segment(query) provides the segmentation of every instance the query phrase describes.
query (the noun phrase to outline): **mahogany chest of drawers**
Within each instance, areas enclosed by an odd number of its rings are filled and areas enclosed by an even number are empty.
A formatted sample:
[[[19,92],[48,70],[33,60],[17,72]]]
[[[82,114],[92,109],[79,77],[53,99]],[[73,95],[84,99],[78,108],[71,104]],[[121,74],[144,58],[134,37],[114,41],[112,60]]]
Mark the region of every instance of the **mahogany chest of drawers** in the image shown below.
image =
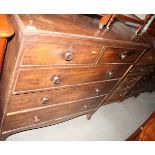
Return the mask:
[[[82,15],[11,15],[9,17],[15,28],[15,35],[8,45],[6,53],[1,83],[0,110],[1,110],[0,125],[0,138],[4,139],[11,134],[25,130],[46,126],[62,122],[86,114],[88,119],[100,106],[117,101],[123,100],[140,79],[154,67],[153,49],[150,43],[146,42],[141,36],[135,36],[134,30],[124,25],[123,23],[117,22],[112,26],[110,31],[98,29],[98,20],[93,18]]]

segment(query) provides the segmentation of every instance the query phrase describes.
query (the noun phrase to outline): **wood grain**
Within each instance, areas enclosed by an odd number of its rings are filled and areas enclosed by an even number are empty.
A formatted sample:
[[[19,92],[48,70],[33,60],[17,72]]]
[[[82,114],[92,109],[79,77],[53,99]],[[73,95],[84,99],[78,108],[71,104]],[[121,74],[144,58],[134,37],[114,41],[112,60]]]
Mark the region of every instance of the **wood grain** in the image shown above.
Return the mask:
[[[8,19],[14,25],[15,31],[15,35],[11,38],[6,52],[0,87],[0,139],[4,140],[8,136],[14,133],[26,130],[50,125],[62,122],[82,115],[94,113],[101,105],[125,99],[130,90],[135,86],[141,76],[145,76],[154,64],[152,42],[149,37],[145,35],[139,36],[134,36],[135,29],[127,26],[118,21],[114,23],[109,32],[105,29],[99,30],[98,25],[99,19],[93,17],[88,15],[10,15]],[[109,97],[124,92],[126,93],[120,98],[116,98],[108,101]],[[142,73],[137,71],[137,66],[146,68],[146,72]],[[129,80],[135,77],[134,81]],[[124,59],[124,54],[128,55]],[[121,60],[123,56],[123,61]],[[130,72],[131,67],[132,71]]]
[[[50,107],[45,107],[39,110],[23,113],[18,114],[14,115],[7,116],[5,121],[3,131],[7,131],[12,129],[16,129],[18,128],[27,126],[37,124],[48,121],[60,118],[74,114],[80,113],[86,111],[95,109],[98,105],[103,99],[105,97],[97,97],[99,98],[90,99],[73,103],[71,103],[67,105],[63,105],[49,108]],[[38,122],[37,122],[35,118],[38,118]]]
[[[116,48],[108,47],[104,52],[98,63],[134,63],[135,59],[136,61],[137,59],[141,54],[144,51],[142,50],[127,49],[121,48]]]
[[[118,81],[119,80],[111,80],[113,81],[94,82],[96,83],[77,85],[65,87],[56,88],[52,89],[49,91],[45,91],[41,92],[24,94],[18,95],[14,95],[12,98],[9,108],[9,112],[13,112],[17,111],[24,110],[51,105],[60,104],[67,102],[69,102],[83,99],[93,97],[104,95],[107,95],[110,91],[115,85]],[[45,103],[43,102],[43,98],[45,98],[48,100],[47,103]]]
[[[19,73],[16,85],[15,90],[16,93],[22,91],[34,90],[38,89],[49,88],[64,86],[71,85],[86,83],[98,81],[108,80],[121,78],[124,72],[128,69],[129,65],[114,65],[108,64],[106,65],[102,65],[86,67],[78,67],[74,68],[70,67],[65,68],[63,67],[53,67],[46,69],[40,69],[34,70],[30,69],[24,70],[20,70]],[[60,82],[59,84],[54,84],[53,76],[54,78],[55,76],[59,76],[61,81]],[[112,73],[111,77],[109,77],[109,72],[113,72]],[[121,71],[120,69],[121,67]]]
[[[101,54],[102,46],[95,46],[74,44],[60,43],[39,42],[28,42],[24,52],[25,52],[24,57],[22,64],[23,65],[66,65],[74,64],[75,65],[82,64],[89,65],[94,64],[95,61],[97,57]],[[66,60],[66,54],[69,53],[73,55],[73,58],[70,60]]]

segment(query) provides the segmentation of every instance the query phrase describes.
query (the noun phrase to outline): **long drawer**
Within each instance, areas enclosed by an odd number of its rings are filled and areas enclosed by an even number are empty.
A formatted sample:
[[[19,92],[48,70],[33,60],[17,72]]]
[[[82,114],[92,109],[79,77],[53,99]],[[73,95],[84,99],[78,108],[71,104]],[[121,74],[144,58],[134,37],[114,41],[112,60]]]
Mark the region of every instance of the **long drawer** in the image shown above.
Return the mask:
[[[119,85],[107,99],[106,102],[108,102],[119,99],[123,98],[130,90],[135,84],[136,83],[141,79],[142,75],[127,75]]]
[[[65,67],[58,68],[60,67],[53,67],[46,69],[34,69],[20,70],[19,73],[14,92],[33,90],[47,88],[45,89],[50,88],[63,86],[79,84],[105,80],[109,80],[114,79],[121,78],[124,73],[128,69],[129,65],[117,65],[108,64],[104,65],[100,65],[89,67],[78,67],[74,68],[70,67],[64,68]]]
[[[117,48],[110,47],[106,48],[98,63],[132,63],[142,54],[143,50],[131,49]]]
[[[72,64],[76,65],[81,64],[93,64],[97,57],[101,54],[102,48],[102,46],[94,45],[85,45],[66,43],[40,42],[28,42],[26,47],[25,48],[24,55],[22,63],[22,65],[65,65],[65,64],[68,65]]]
[[[11,101],[9,109],[10,112],[18,111],[28,109],[44,106],[67,102],[83,99],[93,97],[104,95],[108,94],[118,81],[119,80],[110,80],[112,81],[95,82],[95,83],[79,85],[64,87],[56,88],[49,91],[39,92],[35,93],[31,93],[18,95],[13,95]]]
[[[42,109],[29,112],[14,114],[16,115],[8,115],[5,120],[4,124],[3,131],[6,131],[24,127],[41,123],[48,121],[51,121],[57,119],[74,114],[80,113],[84,113],[90,110],[97,108],[97,107],[101,102],[104,98],[105,97],[96,97],[98,98],[89,99],[72,103],[65,105],[57,106],[53,107],[43,108]]]

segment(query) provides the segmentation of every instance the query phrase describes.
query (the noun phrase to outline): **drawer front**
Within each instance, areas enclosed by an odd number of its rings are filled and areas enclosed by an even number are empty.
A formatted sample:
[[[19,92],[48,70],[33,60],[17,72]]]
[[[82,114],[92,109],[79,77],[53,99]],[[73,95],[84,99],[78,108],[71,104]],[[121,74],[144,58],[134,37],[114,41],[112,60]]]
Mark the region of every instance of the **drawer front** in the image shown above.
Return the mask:
[[[113,65],[107,64],[109,65],[100,65],[92,67],[88,67],[68,68],[59,68],[53,67],[49,69],[39,69],[33,70],[29,69],[25,70],[20,70],[15,88],[15,92],[22,91],[39,89],[56,87],[63,86],[79,84],[105,80],[109,80],[114,79],[121,78],[122,76],[129,67],[129,65]]]
[[[152,50],[148,50],[150,51],[145,52],[138,62],[137,63],[138,65],[142,65],[155,64],[155,52]]]
[[[113,92],[112,95],[110,95],[106,101],[108,102],[112,100],[117,100],[115,99],[123,98],[131,89],[137,82],[141,79],[142,75],[127,75],[123,80]]]
[[[42,123],[48,121],[50,121],[74,114],[83,112],[87,112],[88,110],[92,110],[96,108],[104,98],[105,97],[97,97],[99,98],[95,98],[82,101],[71,103],[67,105],[53,107],[49,108],[45,108],[40,110],[28,112],[18,114],[14,115],[10,115],[6,117],[4,124],[3,131],[6,131],[19,128],[28,126]]]
[[[126,49],[118,48],[108,47],[104,52],[98,63],[132,63],[140,56],[143,51],[144,50]]]
[[[73,103],[68,105],[68,114],[71,115],[75,114],[76,113],[83,112],[87,112],[87,111],[96,109],[103,100],[104,100],[105,96],[103,97],[99,97],[91,99],[90,99],[80,102]]]
[[[93,64],[97,57],[99,56],[102,49],[102,46],[93,45],[95,46],[88,45],[72,44],[59,43],[37,42],[28,42],[24,52],[24,57],[22,63],[22,65],[52,65],[56,64],[58,65],[81,64]]]
[[[17,95],[14,95],[12,98],[9,109],[10,112],[18,111],[28,109],[44,106],[57,104],[60,103],[68,102],[82,99],[104,95],[108,94],[118,81],[119,80],[111,80],[113,81],[100,82],[88,84],[78,85],[67,87],[61,87],[57,89],[58,88],[50,90],[52,91],[48,91],[33,93]]]
[[[33,125],[47,121],[53,120],[56,119],[63,117],[67,115],[67,106],[65,105],[61,106],[60,106],[49,108],[39,110],[30,112],[22,113],[14,115],[7,116],[5,120],[3,130],[6,131],[23,127],[30,126],[28,125]]]
[[[135,65],[129,72],[129,74],[132,74],[130,75],[135,74],[145,74],[149,72],[152,72],[155,67],[154,65],[146,65],[148,66],[144,65]]]

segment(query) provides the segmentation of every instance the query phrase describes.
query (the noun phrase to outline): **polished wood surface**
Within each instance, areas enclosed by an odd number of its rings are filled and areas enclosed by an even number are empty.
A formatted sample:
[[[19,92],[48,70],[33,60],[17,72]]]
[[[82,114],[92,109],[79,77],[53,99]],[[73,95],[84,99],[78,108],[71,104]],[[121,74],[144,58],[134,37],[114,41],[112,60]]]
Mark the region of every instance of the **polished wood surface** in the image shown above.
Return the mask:
[[[152,114],[139,128],[138,128],[132,135],[125,140],[129,141],[154,141],[155,139],[155,112],[153,113]]]
[[[137,63],[137,65],[142,65],[155,64],[155,49],[152,49],[147,52],[145,53],[144,54],[141,58]]]
[[[109,21],[112,15],[113,14],[100,14],[98,15],[102,16],[99,23],[99,28],[101,29],[108,24]]]
[[[95,46],[88,45],[72,44],[61,43],[41,42],[28,42],[24,52],[24,58],[22,64],[23,65],[66,65],[72,64],[76,65],[85,64],[94,64],[96,59],[97,59],[100,54],[102,50],[103,46],[93,45]]]
[[[9,43],[7,48],[0,89],[4,91],[0,91],[0,108],[1,112],[0,119],[0,138],[4,140],[8,136],[14,133],[26,130],[55,124],[61,122],[83,115],[87,114],[87,119],[91,118],[91,115],[99,109],[101,105],[111,103],[115,100],[123,100],[129,92],[146,73],[150,69],[147,65],[153,52],[152,43],[149,43],[149,36],[138,36],[134,35],[135,29],[125,25],[118,21],[114,23],[109,31],[98,29],[98,23],[99,19],[90,15],[10,15],[9,19],[15,27],[15,35]],[[146,66],[146,72],[140,73],[133,68],[137,67]],[[139,59],[144,55],[145,59]],[[137,64],[141,60],[141,65]],[[120,93],[124,94],[120,97]],[[151,54],[150,56],[147,52]]]
[[[105,50],[99,61],[99,63],[132,63],[140,56],[143,51],[143,50],[126,49],[122,48],[124,49],[120,48],[114,48],[110,47],[109,49],[109,47],[106,49]]]
[[[23,127],[40,123],[48,121],[55,119],[58,119],[66,116],[84,112],[87,111],[95,109],[98,105],[103,99],[105,97],[96,97],[98,98],[83,100],[85,101],[80,101],[73,103],[72,103],[65,105],[58,106],[52,107],[45,107],[41,109],[31,111],[23,113],[18,113],[14,115],[8,115],[6,118],[6,120],[4,126],[3,131],[7,131],[13,129],[15,129]]]
[[[151,18],[152,16],[151,14],[147,14],[144,19],[142,19],[133,14],[104,14],[106,15],[101,15],[102,17],[100,20],[99,24],[99,28],[102,29],[104,25],[105,26],[106,26],[107,29],[109,29],[111,25],[114,21],[116,19],[122,20],[125,21],[134,23],[139,24],[139,25],[136,31],[135,32],[136,35],[138,35],[144,28],[148,22]]]
[[[98,27],[99,19],[95,18],[91,18],[90,16],[80,15],[42,15],[44,14],[38,15],[40,14],[36,15],[31,14],[33,15],[18,15],[15,17],[18,21],[20,25],[20,26],[24,32],[30,32],[35,34],[37,33],[51,35],[58,35],[74,37],[82,38],[84,37],[85,39],[88,38],[100,40],[101,39],[111,39],[124,41],[131,42],[141,43],[145,43],[143,39],[140,37],[135,35],[135,31],[136,29],[132,27],[129,27],[120,22],[114,22],[112,26],[110,31],[104,30],[100,30]]]
[[[9,112],[13,112],[23,110],[30,109],[34,108],[47,106],[49,105],[60,104],[73,101],[80,100],[87,98],[94,98],[92,97],[107,95],[110,91],[115,85],[118,81],[119,80],[111,80],[113,81],[108,81],[98,82],[86,84],[63,87],[52,89],[51,91],[47,91],[35,93],[31,93],[18,95],[13,96],[11,102],[9,109]]]
[[[121,78],[121,77],[124,73],[129,67],[129,65],[122,65],[124,66],[118,65],[107,64],[103,65],[99,65],[87,67],[88,66],[82,67],[75,67],[77,68],[69,67],[51,67],[47,69],[35,69],[37,70],[28,69],[19,71],[19,73],[17,81],[14,92],[16,93],[21,92],[37,90],[44,89],[49,89],[55,87],[66,86],[78,84],[87,83],[98,81],[109,80]],[[57,83],[55,78],[59,78]]]
[[[5,50],[7,42],[7,39],[5,38],[0,38],[0,75],[1,73],[3,63],[4,53],[5,55]]]
[[[139,140],[142,141],[155,141],[155,116],[154,114],[153,118],[152,118],[148,121],[144,127],[144,128],[141,133],[140,136]]]
[[[8,19],[7,15],[4,15],[0,14],[0,75],[1,73],[3,63],[3,59],[5,54],[5,50],[7,42],[7,39],[14,34],[14,30],[12,25]]]
[[[0,22],[1,20],[0,27],[0,37],[3,38],[7,38],[13,35],[14,33],[14,29],[7,16],[8,15],[2,14],[0,14]]]

